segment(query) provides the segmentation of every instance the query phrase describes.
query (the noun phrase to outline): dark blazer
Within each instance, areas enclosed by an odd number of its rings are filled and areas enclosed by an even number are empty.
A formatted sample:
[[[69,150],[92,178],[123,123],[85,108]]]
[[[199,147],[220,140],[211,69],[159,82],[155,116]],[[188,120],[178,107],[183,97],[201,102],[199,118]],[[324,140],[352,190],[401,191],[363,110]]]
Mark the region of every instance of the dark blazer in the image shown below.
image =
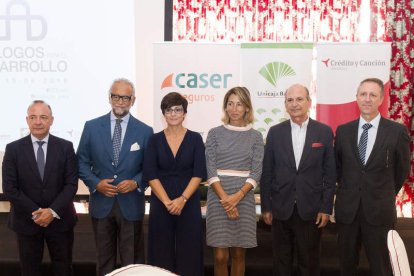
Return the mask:
[[[80,177],[88,187],[90,192],[89,212],[92,217],[97,218],[105,218],[110,212],[115,201],[115,197],[108,197],[96,191],[96,187],[101,179],[115,179],[113,183],[115,185],[126,179],[133,179],[139,184],[140,188],[133,192],[122,194],[121,193],[116,196],[122,213],[125,219],[132,221],[142,219],[145,211],[145,201],[144,192],[146,187],[142,179],[143,162],[144,154],[148,140],[153,133],[152,128],[141,122],[131,115],[128,124],[119,157],[119,162],[117,167],[113,166],[113,154],[110,119],[110,112],[108,114],[86,122],[83,131],[77,152],[79,160],[79,173]]]
[[[362,163],[359,158],[358,147],[358,131],[359,119],[340,126],[337,128],[335,143],[335,149],[338,177],[338,185],[336,193],[335,214],[337,222],[347,223],[351,223],[355,217],[360,203],[366,218],[369,223],[375,225],[390,225],[394,224],[396,217],[395,197],[401,188],[408,174],[410,167],[410,160],[409,137],[405,126],[381,117],[374,146],[365,166]]]
[[[13,142],[7,145],[3,161],[2,171],[3,177],[3,192],[6,197],[11,203],[11,208],[9,218],[9,227],[17,233],[31,235],[43,230],[48,231],[57,231],[61,232],[70,230],[76,224],[77,218],[73,203],[73,199],[77,191],[78,185],[78,180],[77,159],[71,142],[65,140],[49,134],[45,169],[43,182],[38,170],[33,145],[30,135]],[[31,213],[40,208],[50,208],[56,212],[60,219],[54,219],[46,229],[39,226],[33,222]]]
[[[292,141],[290,120],[281,123],[270,128],[268,133],[266,142],[261,183],[261,202],[262,212],[272,211],[273,217],[280,220],[286,220],[292,215],[296,201],[299,216],[304,220],[315,220],[318,212],[329,214],[332,213],[336,177],[335,170],[335,164],[333,148],[333,133],[330,127],[314,120],[309,119],[303,152],[301,158],[298,170],[296,166]]]

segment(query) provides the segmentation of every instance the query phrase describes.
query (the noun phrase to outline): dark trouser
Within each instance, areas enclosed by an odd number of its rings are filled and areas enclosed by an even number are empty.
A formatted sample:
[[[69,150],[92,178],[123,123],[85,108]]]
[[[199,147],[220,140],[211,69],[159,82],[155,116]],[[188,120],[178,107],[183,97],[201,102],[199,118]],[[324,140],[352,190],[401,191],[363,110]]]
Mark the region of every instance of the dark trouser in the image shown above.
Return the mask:
[[[61,276],[72,275],[72,253],[74,237],[73,229],[63,232],[46,231],[46,230],[40,232],[34,235],[29,235],[17,234],[21,272],[21,276],[41,276],[41,266],[44,248],[44,242],[46,242],[51,260],[52,264],[53,272],[55,276]]]
[[[133,221],[129,221],[124,218],[122,214],[117,201],[116,200],[110,213],[106,218],[100,219],[92,218],[92,223],[95,236],[95,240],[98,260],[97,269],[97,275],[100,276],[105,275],[111,272],[116,268],[117,260],[117,248],[120,256],[121,266],[125,266],[130,264],[145,263],[144,250],[144,243],[142,235],[142,220]]]
[[[370,266],[371,275],[380,276],[387,276],[392,275],[392,271],[388,253],[387,240],[387,234],[389,230],[393,229],[393,225],[385,226],[376,226],[368,223],[363,212],[361,204],[360,204],[357,215],[352,223],[350,224],[337,223],[338,227],[338,241],[340,249],[341,275],[346,276],[353,276],[357,275],[357,268],[359,260],[359,253],[361,246],[361,241],[364,246]]]
[[[204,275],[203,256],[203,248],[202,221],[200,207],[200,203],[197,196],[190,198],[187,202],[179,216],[169,214],[163,203],[153,196],[151,198],[151,207],[149,220],[148,247],[148,264],[167,269],[182,276],[191,276],[195,275],[200,276]]]
[[[293,270],[294,252],[297,252],[298,274],[302,276],[309,275],[320,275],[320,243],[322,230],[318,228],[314,221],[305,221],[300,218],[296,206],[292,215],[287,221],[278,220],[274,218],[272,222],[273,250],[273,274],[276,276],[294,275]]]

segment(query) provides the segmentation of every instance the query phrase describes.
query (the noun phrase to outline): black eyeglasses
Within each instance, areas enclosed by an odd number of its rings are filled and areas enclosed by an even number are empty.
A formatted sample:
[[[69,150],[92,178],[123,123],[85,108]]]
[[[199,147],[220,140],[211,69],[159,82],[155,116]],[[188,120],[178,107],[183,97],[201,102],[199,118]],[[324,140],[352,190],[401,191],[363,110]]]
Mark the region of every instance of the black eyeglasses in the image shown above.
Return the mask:
[[[122,99],[122,102],[129,102],[131,100],[132,96],[124,96],[113,94],[110,95],[110,96],[113,101],[121,101]]]
[[[173,113],[173,112],[177,114],[182,114],[184,111],[183,107],[178,107],[174,108],[169,108],[165,109],[165,114],[168,114],[169,115]]]

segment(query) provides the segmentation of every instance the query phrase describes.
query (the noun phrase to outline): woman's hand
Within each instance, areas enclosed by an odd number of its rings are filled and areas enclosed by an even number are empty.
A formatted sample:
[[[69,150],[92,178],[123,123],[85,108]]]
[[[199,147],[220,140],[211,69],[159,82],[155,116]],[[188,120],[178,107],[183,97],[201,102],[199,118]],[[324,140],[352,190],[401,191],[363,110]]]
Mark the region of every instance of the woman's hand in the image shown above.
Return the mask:
[[[237,220],[239,219],[239,215],[238,210],[236,207],[234,208],[233,209],[226,212],[229,219],[232,220]]]
[[[183,209],[186,202],[184,198],[181,196],[180,196],[171,201],[170,202],[170,203],[166,205],[167,207],[167,209],[171,215],[180,215],[182,210]]]
[[[243,196],[242,192],[238,191],[237,193],[225,197],[220,200],[222,206],[225,210],[227,212],[233,210],[242,199],[244,195]]]

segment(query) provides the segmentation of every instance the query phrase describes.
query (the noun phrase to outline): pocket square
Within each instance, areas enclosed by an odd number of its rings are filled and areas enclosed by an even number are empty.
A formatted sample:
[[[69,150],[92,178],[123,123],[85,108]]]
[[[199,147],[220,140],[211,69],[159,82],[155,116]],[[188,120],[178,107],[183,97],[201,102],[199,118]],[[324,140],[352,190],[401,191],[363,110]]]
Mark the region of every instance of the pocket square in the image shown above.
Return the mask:
[[[136,141],[135,143],[131,145],[130,151],[135,151],[140,150],[140,147],[138,143]]]
[[[314,148],[323,147],[323,143],[316,142],[318,143],[312,143],[312,148]]]

